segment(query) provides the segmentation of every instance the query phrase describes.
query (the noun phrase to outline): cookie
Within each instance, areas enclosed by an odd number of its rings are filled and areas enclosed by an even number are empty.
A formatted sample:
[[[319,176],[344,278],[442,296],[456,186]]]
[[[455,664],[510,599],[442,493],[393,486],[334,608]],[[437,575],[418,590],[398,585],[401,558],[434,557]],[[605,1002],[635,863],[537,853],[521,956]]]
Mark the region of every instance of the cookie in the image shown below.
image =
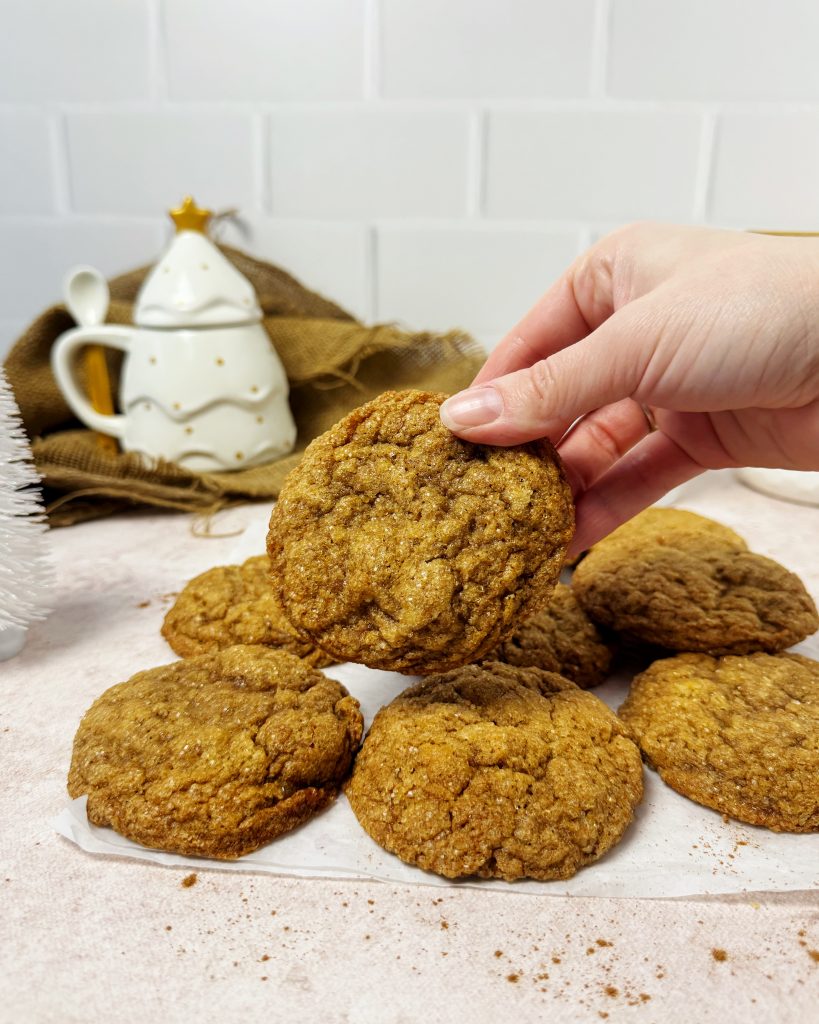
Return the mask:
[[[165,616],[161,632],[171,647],[181,658],[218,651],[237,644],[260,644],[285,650],[318,667],[333,664],[332,658],[296,633],[281,608],[276,589],[271,582],[269,558],[264,555],[250,558],[240,565],[217,566],[196,577],[187,584]]]
[[[84,715],[75,738],[67,789],[73,798],[87,793],[87,814],[91,824],[107,826],[142,845],[181,854],[230,859],[242,856],[299,825],[333,800],[359,745],[363,724],[358,703],[343,687],[290,654],[260,646],[236,646],[214,654],[204,655],[144,671],[104,692]]]
[[[351,413],[308,447],[300,465],[288,476],[272,514],[268,550],[284,610],[299,633],[338,659],[401,672],[427,674],[475,661],[499,645],[520,620],[547,606],[572,535],[574,518],[571,493],[554,449],[546,442],[504,449],[472,444],[456,438],[440,423],[439,408],[446,395],[410,391],[388,392]]]
[[[548,608],[519,625],[515,632],[486,658],[521,667],[534,667],[561,674],[582,688],[594,687],[604,681],[610,669],[612,654],[597,628],[578,603],[570,587],[558,582]]]
[[[426,679],[404,691],[376,715],[344,791],[360,824],[377,843],[406,862],[450,878],[476,875],[511,880],[528,877],[544,880],[567,878],[601,856],[621,839],[642,796],[642,767],[639,751],[616,716],[600,700],[557,674],[495,663],[469,666]]]
[[[714,655],[780,651],[804,639],[819,627],[815,604],[798,577],[773,560],[749,551],[744,541],[729,528],[689,512],[666,509],[651,509],[630,521],[593,547],[575,571],[571,585],[578,600],[593,620],[630,638],[674,651],[706,652]]]
[[[741,536],[729,527],[713,519],[682,509],[651,507],[636,515],[591,549],[596,551],[600,546],[616,539],[618,543],[666,543],[664,539],[670,535],[676,538],[691,535],[699,539],[704,535],[724,541],[726,545],[747,551],[747,544]]]
[[[670,787],[688,798],[738,820],[777,831],[810,832],[819,830],[819,662],[795,654],[714,657],[700,654],[685,654],[658,661],[634,680],[629,694],[619,713],[638,742],[647,761]]]

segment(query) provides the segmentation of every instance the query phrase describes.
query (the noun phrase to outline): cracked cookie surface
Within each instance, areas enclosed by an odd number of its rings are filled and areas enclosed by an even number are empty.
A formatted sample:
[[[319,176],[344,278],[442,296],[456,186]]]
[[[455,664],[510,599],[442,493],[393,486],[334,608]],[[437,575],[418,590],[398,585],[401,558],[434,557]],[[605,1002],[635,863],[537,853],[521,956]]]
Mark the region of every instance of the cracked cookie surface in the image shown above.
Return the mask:
[[[162,634],[175,652],[183,658],[224,649],[235,644],[260,644],[285,650],[318,667],[333,664],[333,658],[297,634],[282,610],[277,594],[277,589],[270,580],[270,564],[267,555],[250,557],[240,565],[217,566],[199,575],[187,583],[166,615],[162,627]]]
[[[230,859],[246,854],[306,820],[333,800],[358,748],[363,728],[358,703],[342,686],[288,653],[259,646],[239,646],[144,671],[104,692],[84,715],[75,738],[67,788],[72,798],[86,794],[89,822],[108,827],[145,846],[183,854]]]
[[[738,820],[777,831],[810,832],[819,830],[819,662],[795,654],[714,657],[698,654],[685,654],[656,662],[636,678],[619,713],[636,738],[648,762],[668,785],[686,797]]]
[[[423,681],[407,689],[376,715],[344,791],[360,824],[377,843],[406,862],[450,878],[474,875],[512,880],[528,877],[544,880],[569,878],[581,867],[596,860],[621,839],[642,796],[642,765],[639,751],[616,716],[600,700],[557,674],[496,663],[464,667]]]
[[[440,422],[439,409],[445,395],[411,392],[388,392],[353,412],[308,446],[301,464],[288,476],[272,514],[268,548],[275,577],[281,581],[280,601],[297,631],[337,658],[402,672],[426,674],[474,661],[489,652],[514,630],[516,621],[545,607],[557,580],[575,523],[571,494],[555,451],[547,442],[504,449],[472,444],[454,437]]]
[[[675,651],[706,652],[714,655],[780,651],[804,639],[819,627],[816,606],[799,578],[775,561],[749,551],[744,541],[730,529],[688,511],[650,508],[595,545],[575,570],[571,588],[593,621],[616,630],[624,636]]]
[[[563,583],[558,583],[547,608],[518,626],[514,633],[486,658],[521,667],[534,667],[563,675],[582,688],[590,688],[602,683],[608,674],[612,659],[612,653],[596,627],[579,604],[571,589]]]

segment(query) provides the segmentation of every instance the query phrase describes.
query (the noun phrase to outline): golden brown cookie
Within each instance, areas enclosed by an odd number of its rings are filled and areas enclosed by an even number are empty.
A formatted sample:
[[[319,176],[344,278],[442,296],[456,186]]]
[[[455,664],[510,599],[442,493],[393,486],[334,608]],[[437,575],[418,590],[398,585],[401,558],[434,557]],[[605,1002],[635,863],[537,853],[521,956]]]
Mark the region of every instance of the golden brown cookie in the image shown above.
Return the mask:
[[[570,587],[559,582],[547,608],[519,625],[515,632],[487,657],[487,661],[495,660],[520,667],[534,667],[561,674],[582,688],[594,687],[604,681],[611,665],[612,653],[597,628],[578,603]]]
[[[204,655],[144,671],[104,692],[84,715],[75,738],[67,789],[72,797],[88,794],[87,813],[92,824],[107,826],[143,845],[182,854],[231,859],[244,855],[307,820],[334,798],[361,740],[362,720],[358,703],[343,687],[290,654],[260,646],[236,646],[214,654]]]
[[[819,628],[819,618],[813,601],[798,577],[773,560],[749,551],[743,539],[726,527],[689,512],[653,508],[635,518],[595,545],[575,571],[571,584],[579,602],[593,620],[631,638],[675,651],[699,651],[714,654],[739,654],[757,651],[777,652],[795,644]]]
[[[803,832],[819,831],[819,662],[795,654],[714,657],[700,654],[684,654],[659,661],[635,678],[628,696],[619,713],[636,738],[648,762],[668,785],[686,797],[738,820],[780,831]]]
[[[165,616],[161,633],[175,652],[184,658],[217,651],[236,644],[260,644],[285,650],[318,667],[332,664],[334,659],[297,634],[284,614],[278,599],[277,590],[271,582],[269,559],[264,555],[249,558],[242,564],[215,567],[196,577],[187,584]]]
[[[451,878],[474,875],[514,880],[519,878],[564,879],[600,857],[621,839],[642,796],[642,769],[639,751],[616,716],[598,699],[557,674],[493,663],[469,666],[429,678],[403,692],[375,716],[345,791],[360,824],[377,843],[407,862]]]
[[[494,648],[514,630],[517,621],[546,607],[574,529],[571,493],[554,450],[546,442],[498,449],[456,439],[440,422],[439,407],[446,396],[412,391],[388,392],[351,413],[309,446],[301,463],[287,478],[272,514],[268,548],[275,576],[281,581],[281,603],[297,631],[340,660],[349,660],[380,668],[424,674],[476,660]]]
[[[732,529],[717,521],[690,511],[672,508],[652,507],[643,511],[622,525],[604,540],[593,546],[592,550],[598,549],[601,544],[607,544],[616,538],[619,543],[634,543],[641,545],[647,542],[658,543],[667,543],[669,536],[676,538],[689,535],[699,538],[705,535],[724,541],[727,545],[746,551],[747,545],[744,539]]]

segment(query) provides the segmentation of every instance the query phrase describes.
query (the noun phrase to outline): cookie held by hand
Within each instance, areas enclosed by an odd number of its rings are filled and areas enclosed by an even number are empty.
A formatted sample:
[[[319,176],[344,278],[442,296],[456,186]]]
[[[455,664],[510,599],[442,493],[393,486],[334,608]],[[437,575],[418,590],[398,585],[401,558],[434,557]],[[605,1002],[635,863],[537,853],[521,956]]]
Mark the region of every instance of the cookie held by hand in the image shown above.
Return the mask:
[[[574,526],[572,497],[555,450],[546,442],[504,449],[472,444],[455,437],[440,422],[439,409],[445,395],[412,391],[388,392],[356,410],[310,444],[300,465],[288,476],[271,517],[268,547],[274,578],[279,580],[281,604],[297,632],[337,658],[407,673],[427,674],[475,661],[492,650],[514,630],[516,622],[546,606],[557,581]]]

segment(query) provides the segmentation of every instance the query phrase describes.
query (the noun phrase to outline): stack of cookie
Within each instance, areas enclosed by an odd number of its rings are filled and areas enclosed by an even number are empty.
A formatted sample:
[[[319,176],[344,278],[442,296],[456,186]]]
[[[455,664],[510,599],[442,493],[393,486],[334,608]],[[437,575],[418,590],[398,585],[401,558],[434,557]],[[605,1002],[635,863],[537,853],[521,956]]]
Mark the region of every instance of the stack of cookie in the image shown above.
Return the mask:
[[[689,798],[742,821],[779,831],[806,832],[819,830],[819,662],[783,651],[819,629],[816,607],[799,578],[774,561],[749,551],[743,539],[727,527],[690,512],[651,508],[596,545],[576,569],[571,586],[579,602],[596,623],[613,630],[629,646],[647,645],[656,657],[660,647],[666,653],[635,678],[620,713],[649,763],[668,785]]]
[[[557,672],[564,672],[585,687],[603,680],[611,654],[567,587],[555,589],[573,531],[573,503],[559,460],[548,443],[500,449],[468,444],[452,436],[439,422],[440,394],[390,393],[359,409],[310,446],[299,468],[290,476],[271,517],[268,548],[279,599],[295,629],[337,658],[428,678],[405,691],[375,716],[346,788],[351,807],[365,830],[383,847],[408,862],[449,877],[565,879],[604,854],[622,837],[642,796],[641,755],[620,721],[600,700]]]
[[[219,857],[240,856],[310,816],[344,784],[355,817],[376,842],[405,861],[449,877],[564,879],[599,858],[622,838],[642,797],[642,754],[679,791],[744,820],[803,831],[819,828],[819,665],[781,651],[817,628],[816,609],[798,579],[775,563],[751,553],[736,533],[693,514],[651,510],[597,545],[576,570],[571,587],[557,582],[573,531],[573,502],[558,456],[547,442],[502,449],[464,443],[440,425],[441,394],[388,393],[355,411],[311,444],[285,485],[271,517],[267,555],[211,570],[188,583],[164,621],[163,634],[183,661],[141,674],[103,694],[79,726],[70,778],[71,795],[88,794],[88,817],[151,847]],[[356,757],[363,727],[358,703],[316,669],[342,660],[423,677],[378,712]],[[637,677],[620,718],[589,691],[609,675],[613,645],[690,652],[658,661]]]

